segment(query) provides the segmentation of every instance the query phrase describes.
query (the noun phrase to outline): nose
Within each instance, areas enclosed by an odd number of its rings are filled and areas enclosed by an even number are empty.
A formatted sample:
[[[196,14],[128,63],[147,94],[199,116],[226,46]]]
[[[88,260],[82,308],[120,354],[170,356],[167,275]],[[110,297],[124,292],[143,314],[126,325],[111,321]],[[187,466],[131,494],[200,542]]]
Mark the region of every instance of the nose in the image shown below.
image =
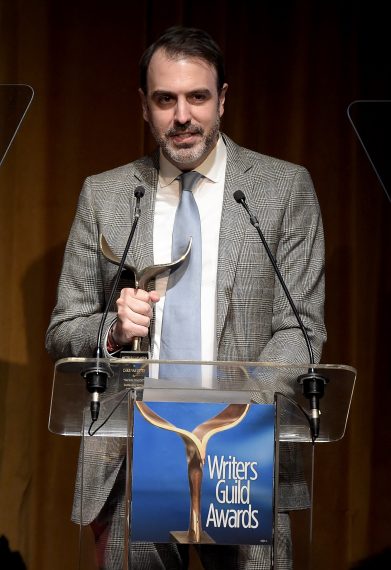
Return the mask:
[[[181,98],[183,97],[177,99],[177,101],[175,111],[175,119],[176,123],[185,124],[192,120],[191,119],[190,105],[189,104],[185,97]]]

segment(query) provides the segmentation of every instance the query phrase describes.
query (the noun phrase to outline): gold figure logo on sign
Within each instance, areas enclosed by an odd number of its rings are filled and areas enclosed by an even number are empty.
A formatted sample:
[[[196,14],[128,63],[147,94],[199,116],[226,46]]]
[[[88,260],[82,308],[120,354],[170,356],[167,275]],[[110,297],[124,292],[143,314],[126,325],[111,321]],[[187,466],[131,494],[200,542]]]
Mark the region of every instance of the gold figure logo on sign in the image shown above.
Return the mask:
[[[190,518],[188,531],[172,531],[171,535],[174,540],[181,543],[210,543],[214,542],[202,528],[201,511],[201,489],[207,444],[211,437],[217,433],[230,429],[240,424],[248,412],[250,404],[230,404],[214,417],[197,426],[192,432],[175,426],[160,416],[144,403],[140,402],[134,402],[144,418],[154,426],[177,433],[181,437],[185,444],[188,469],[188,476],[190,492]]]

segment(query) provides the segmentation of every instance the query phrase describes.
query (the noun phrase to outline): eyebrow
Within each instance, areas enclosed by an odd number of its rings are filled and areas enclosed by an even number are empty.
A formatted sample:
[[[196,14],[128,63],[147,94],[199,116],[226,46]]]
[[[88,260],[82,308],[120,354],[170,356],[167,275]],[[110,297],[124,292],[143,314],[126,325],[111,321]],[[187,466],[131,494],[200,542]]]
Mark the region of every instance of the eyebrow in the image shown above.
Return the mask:
[[[151,97],[154,98],[161,96],[168,96],[177,97],[176,93],[172,92],[168,90],[155,90],[155,91],[151,93]],[[209,89],[205,88],[201,88],[199,89],[194,89],[185,94],[187,95],[186,96],[197,94],[211,95],[211,91]]]

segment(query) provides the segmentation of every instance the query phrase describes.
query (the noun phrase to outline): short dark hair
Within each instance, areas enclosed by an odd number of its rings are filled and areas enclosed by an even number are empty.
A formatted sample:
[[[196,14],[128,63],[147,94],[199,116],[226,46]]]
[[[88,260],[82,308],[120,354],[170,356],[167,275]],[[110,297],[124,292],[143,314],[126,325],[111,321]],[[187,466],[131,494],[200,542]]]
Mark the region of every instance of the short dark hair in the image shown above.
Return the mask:
[[[161,37],[148,47],[142,56],[139,63],[140,77],[140,86],[145,95],[147,92],[147,75],[149,64],[154,53],[159,49],[163,49],[168,55],[173,57],[184,56],[192,58],[198,58],[206,61],[216,70],[218,92],[222,89],[225,81],[224,58],[219,46],[207,32],[201,29],[178,26],[174,26],[166,30]]]

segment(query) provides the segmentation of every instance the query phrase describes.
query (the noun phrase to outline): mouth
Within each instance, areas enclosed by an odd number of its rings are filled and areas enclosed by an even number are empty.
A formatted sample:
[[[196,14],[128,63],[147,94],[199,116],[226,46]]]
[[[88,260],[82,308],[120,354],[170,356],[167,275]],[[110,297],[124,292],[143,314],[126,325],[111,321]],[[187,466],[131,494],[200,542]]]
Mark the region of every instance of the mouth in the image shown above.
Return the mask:
[[[184,145],[188,146],[197,143],[203,134],[203,130],[195,126],[188,126],[183,128],[175,128],[170,129],[167,133],[168,137],[174,144],[179,146]]]
[[[171,140],[176,144],[180,145],[181,144],[193,144],[197,142],[201,135],[197,132],[181,132],[170,135]]]

